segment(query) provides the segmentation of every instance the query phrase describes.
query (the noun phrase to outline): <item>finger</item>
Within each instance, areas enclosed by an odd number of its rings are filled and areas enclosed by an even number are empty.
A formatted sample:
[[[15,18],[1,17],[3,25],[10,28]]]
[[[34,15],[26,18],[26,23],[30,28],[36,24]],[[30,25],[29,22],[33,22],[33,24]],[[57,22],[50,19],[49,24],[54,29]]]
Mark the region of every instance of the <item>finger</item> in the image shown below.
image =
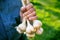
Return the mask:
[[[34,16],[36,16],[36,12],[35,11],[31,13],[32,14],[27,15],[27,18]]]
[[[32,13],[34,10],[34,8],[31,8],[31,9],[24,13],[23,16],[23,17],[27,15]]]
[[[25,6],[20,8],[22,9],[20,11],[24,13],[26,11],[26,7]]]
[[[33,16],[35,17],[30,17],[29,20],[33,20],[32,21],[37,19],[37,16]]]
[[[26,6],[26,10],[28,10],[32,8],[33,8],[33,4],[29,3],[31,4],[29,4]]]
[[[23,18],[23,14],[24,13],[20,12],[20,17]]]

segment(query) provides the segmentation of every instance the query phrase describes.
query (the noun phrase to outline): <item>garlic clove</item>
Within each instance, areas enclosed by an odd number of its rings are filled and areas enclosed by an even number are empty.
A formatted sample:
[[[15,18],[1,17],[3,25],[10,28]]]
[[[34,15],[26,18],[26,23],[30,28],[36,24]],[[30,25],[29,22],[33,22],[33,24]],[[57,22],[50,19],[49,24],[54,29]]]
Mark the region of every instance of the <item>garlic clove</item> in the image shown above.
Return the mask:
[[[39,29],[42,25],[42,22],[38,20],[34,20],[33,23],[34,28],[35,28]]]
[[[27,34],[25,35],[29,38],[31,38],[35,37],[35,33],[31,34]]]
[[[39,35],[43,33],[43,28],[40,28],[40,29],[36,31],[37,32],[35,33]]]

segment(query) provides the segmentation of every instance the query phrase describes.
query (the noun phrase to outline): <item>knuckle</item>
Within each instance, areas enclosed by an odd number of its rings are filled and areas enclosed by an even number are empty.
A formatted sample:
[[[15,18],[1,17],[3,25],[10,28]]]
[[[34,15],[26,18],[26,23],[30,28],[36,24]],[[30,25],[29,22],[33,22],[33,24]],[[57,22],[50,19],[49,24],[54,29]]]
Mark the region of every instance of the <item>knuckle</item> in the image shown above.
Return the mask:
[[[34,12],[30,13],[34,16],[36,16],[36,12]]]
[[[32,15],[30,14],[28,15],[26,16],[29,17]]]
[[[34,8],[32,8],[28,11],[33,12],[34,10]]]
[[[20,11],[21,10],[23,12],[24,12],[26,8],[25,7],[21,7]]]
[[[34,10],[33,14],[35,15],[36,13]]]

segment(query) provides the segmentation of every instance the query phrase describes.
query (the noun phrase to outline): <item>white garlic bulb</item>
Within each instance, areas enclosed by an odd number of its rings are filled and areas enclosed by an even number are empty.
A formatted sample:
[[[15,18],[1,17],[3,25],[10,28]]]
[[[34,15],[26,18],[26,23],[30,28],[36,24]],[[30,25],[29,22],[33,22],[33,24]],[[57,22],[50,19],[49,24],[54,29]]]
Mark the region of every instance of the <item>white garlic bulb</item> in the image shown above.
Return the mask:
[[[42,22],[38,20],[34,20],[33,23],[33,27],[37,29],[38,29],[42,26]]]
[[[37,34],[39,35],[43,33],[43,28],[41,28],[37,30],[36,33]]]
[[[18,26],[21,31],[25,32],[26,30],[26,21],[24,17],[22,23]]]
[[[35,32],[35,30],[28,20],[27,21],[27,25],[26,32],[28,33]]]

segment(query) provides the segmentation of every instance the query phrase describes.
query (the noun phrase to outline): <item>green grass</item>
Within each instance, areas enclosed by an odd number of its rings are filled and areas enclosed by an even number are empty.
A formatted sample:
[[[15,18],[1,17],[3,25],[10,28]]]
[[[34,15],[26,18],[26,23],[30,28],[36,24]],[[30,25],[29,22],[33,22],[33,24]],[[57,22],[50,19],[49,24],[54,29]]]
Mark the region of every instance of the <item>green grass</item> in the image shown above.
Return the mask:
[[[41,20],[43,24],[43,26],[42,26],[44,30],[43,34],[41,35],[37,35],[37,33],[33,40],[60,40],[59,36],[60,38],[60,5],[59,7],[60,3],[60,0],[31,0],[31,2],[34,6],[35,10],[36,8],[36,13],[38,17],[38,20]]]

